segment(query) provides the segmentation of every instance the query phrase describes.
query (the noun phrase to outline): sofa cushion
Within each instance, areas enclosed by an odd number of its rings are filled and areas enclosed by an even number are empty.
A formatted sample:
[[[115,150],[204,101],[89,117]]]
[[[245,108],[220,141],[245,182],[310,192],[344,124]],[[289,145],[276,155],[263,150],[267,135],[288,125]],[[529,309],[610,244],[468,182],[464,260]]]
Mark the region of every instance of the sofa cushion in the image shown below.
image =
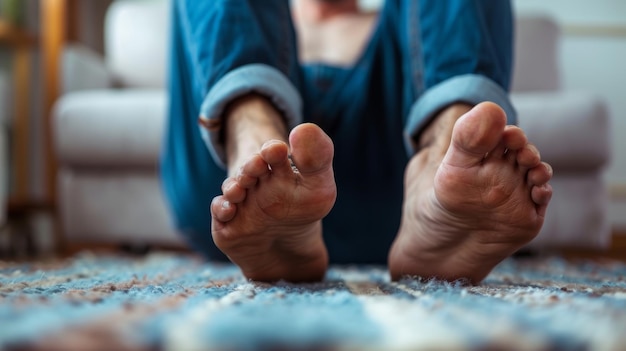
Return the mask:
[[[161,88],[165,85],[167,53],[169,38],[170,7],[168,0],[137,1],[121,0],[113,2],[107,12],[105,27],[105,48],[107,65],[117,83],[126,87]]]
[[[541,152],[542,159],[550,164],[556,172],[578,172],[598,169],[607,164],[610,158],[610,141],[609,118],[605,103],[594,95],[586,92],[562,91],[549,92],[517,93],[512,95],[512,101],[518,113],[518,124],[526,133],[531,143],[535,144]]]
[[[520,92],[522,91],[555,90],[559,88],[559,55],[560,30],[554,19],[544,14],[529,14],[515,16],[515,61],[512,83],[512,91]]]
[[[157,165],[159,159],[166,112],[166,95],[164,91],[128,90],[123,91],[107,90],[76,92],[64,96],[56,103],[54,111],[54,139],[59,162],[67,165],[104,167],[127,166],[136,167]]]

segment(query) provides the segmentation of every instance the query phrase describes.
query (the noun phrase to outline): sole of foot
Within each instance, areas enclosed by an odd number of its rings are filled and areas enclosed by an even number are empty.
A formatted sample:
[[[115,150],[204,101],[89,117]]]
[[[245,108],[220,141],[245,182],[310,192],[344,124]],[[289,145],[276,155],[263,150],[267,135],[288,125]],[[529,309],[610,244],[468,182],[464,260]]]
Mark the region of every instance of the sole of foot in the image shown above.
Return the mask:
[[[482,281],[497,264],[536,237],[543,224],[545,213],[552,194],[552,189],[548,182],[552,175],[552,168],[547,164],[542,162],[538,151],[527,139],[523,131],[516,126],[506,126],[506,115],[500,107],[492,103],[481,103],[457,120],[453,128],[450,144],[440,164],[435,165],[422,153],[418,153],[407,166],[405,184],[405,196],[401,226],[397,237],[390,252],[389,265],[392,278],[397,279],[405,275],[442,279],[451,281],[461,279],[473,284]]]
[[[283,141],[272,140],[265,143],[259,153],[252,155],[240,168],[237,174],[225,180],[222,187],[223,194],[214,198],[211,206],[213,239],[218,247],[239,267],[247,278],[260,281],[315,281],[323,278],[328,264],[328,254],[322,238],[321,219],[329,213],[334,204],[337,194],[332,165],[334,149],[331,139],[316,125],[308,123],[295,127],[289,137],[289,145]]]

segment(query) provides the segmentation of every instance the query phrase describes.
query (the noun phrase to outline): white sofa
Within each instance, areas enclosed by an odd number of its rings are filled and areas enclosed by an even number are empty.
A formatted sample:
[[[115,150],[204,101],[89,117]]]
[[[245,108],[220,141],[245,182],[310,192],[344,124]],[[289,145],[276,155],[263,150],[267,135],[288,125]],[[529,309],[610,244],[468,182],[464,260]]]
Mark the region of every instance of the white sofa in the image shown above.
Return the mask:
[[[159,184],[157,167],[165,118],[166,94],[164,90],[167,50],[168,4],[164,1],[125,1],[114,1],[107,13],[105,33],[106,57],[100,57],[80,46],[68,46],[64,59],[65,95],[56,103],[54,114],[56,153],[59,159],[59,201],[62,226],[66,239],[73,242],[182,245],[182,241],[174,232]],[[608,117],[603,102],[587,92],[570,92],[559,89],[558,59],[559,33],[557,26],[548,17],[520,16],[517,23],[517,41],[516,66],[512,99],[519,113],[519,123],[542,152],[543,158],[554,166],[554,195],[543,230],[529,246],[536,249],[564,246],[601,248],[608,246],[610,231],[605,209],[608,201],[603,179],[604,167],[609,160]]]

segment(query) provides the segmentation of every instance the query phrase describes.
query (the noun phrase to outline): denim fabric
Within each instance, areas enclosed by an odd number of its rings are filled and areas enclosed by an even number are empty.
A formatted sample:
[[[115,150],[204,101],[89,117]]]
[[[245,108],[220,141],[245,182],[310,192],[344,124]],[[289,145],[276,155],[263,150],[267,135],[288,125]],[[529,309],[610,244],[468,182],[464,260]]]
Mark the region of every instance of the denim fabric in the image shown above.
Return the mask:
[[[261,64],[250,64],[231,71],[215,84],[205,98],[200,110],[200,118],[210,120],[221,120],[222,112],[230,101],[237,97],[253,92],[269,97],[275,107],[282,111],[286,121],[291,129],[302,122],[302,103],[299,93],[284,75],[272,67]],[[205,128],[199,129],[214,159],[222,168],[226,169],[225,153],[224,146],[220,139],[220,128],[210,132]]]
[[[412,142],[440,109],[451,103],[493,101],[505,108],[511,124],[515,121],[515,113],[507,97],[512,61],[512,15],[509,1],[500,0],[387,0],[368,44],[355,64],[347,69],[320,64],[302,64],[297,59],[295,35],[290,16],[288,0],[175,0],[171,55],[169,123],[162,163],[163,185],[178,228],[196,249],[213,259],[223,259],[224,255],[213,244],[210,231],[210,201],[219,193],[225,174],[219,140],[207,133],[204,141],[197,123],[198,115],[210,119],[220,119],[224,106],[238,96],[254,91],[268,96],[293,125],[301,120],[316,123],[328,133],[335,145],[334,167],[338,191],[337,203],[323,223],[324,235],[331,261],[337,263],[386,263],[387,253],[399,226],[403,193],[403,173],[410,156],[416,151]]]

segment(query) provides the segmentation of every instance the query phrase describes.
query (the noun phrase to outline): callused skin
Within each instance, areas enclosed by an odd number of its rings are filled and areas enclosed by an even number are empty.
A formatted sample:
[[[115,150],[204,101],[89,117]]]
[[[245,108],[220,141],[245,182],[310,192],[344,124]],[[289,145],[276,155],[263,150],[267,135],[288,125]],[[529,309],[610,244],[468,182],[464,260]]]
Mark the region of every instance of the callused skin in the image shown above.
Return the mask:
[[[529,143],[523,131],[515,126],[506,126],[506,116],[503,110],[493,103],[482,103],[473,108],[469,106],[455,106],[444,112],[431,128],[439,129],[434,138],[410,162],[406,169],[403,215],[400,230],[389,255],[390,272],[393,279],[399,279],[403,274],[449,280],[463,279],[475,284],[482,281],[497,264],[534,238],[541,228],[553,190],[548,183],[552,175],[551,167],[541,161],[538,149]]]
[[[541,162],[539,152],[527,140],[522,130],[514,126],[506,126],[506,117],[501,108],[491,102],[473,106],[458,104],[443,110],[420,138],[421,149],[407,165],[402,223],[389,255],[389,268],[393,280],[406,274],[450,280],[463,279],[477,284],[501,261],[536,236],[541,226],[553,190],[548,183],[552,175],[551,166]],[[297,282],[323,279],[328,263],[328,256],[322,237],[321,219],[331,210],[336,198],[336,187],[332,168],[333,144],[329,137],[318,127],[312,124],[304,124],[292,129],[287,141],[284,123],[279,113],[263,97],[252,95],[236,101],[229,110],[226,133],[229,174],[222,187],[223,194],[215,198],[211,207],[213,219],[213,237],[217,245],[251,279],[264,281],[287,280]]]

